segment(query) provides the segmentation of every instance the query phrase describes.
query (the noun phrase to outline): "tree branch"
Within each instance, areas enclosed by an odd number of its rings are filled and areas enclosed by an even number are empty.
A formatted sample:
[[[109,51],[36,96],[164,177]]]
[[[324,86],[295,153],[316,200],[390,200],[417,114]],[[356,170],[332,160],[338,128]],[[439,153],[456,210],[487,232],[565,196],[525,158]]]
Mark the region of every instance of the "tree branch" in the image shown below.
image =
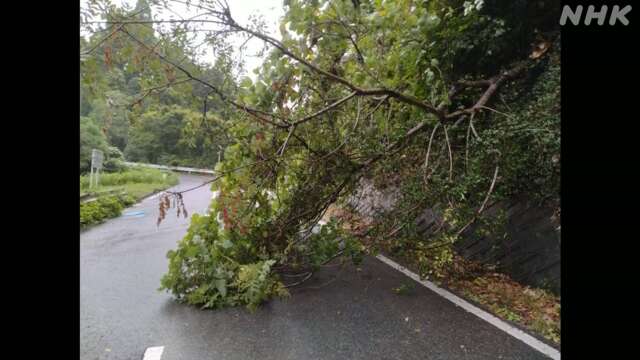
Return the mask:
[[[155,91],[156,91],[167,88],[172,86],[191,81],[191,79],[189,78],[185,78],[180,80],[169,82],[165,84],[150,88],[144,91],[144,94],[139,98],[134,101],[130,106],[132,106],[138,104],[145,98],[150,94]]]
[[[410,95],[405,94],[386,88],[378,88],[368,89],[360,88],[344,78],[322,69],[312,64],[291,51],[279,41],[267,35],[239,25],[231,16],[229,10],[225,8],[223,20],[231,27],[250,34],[279,49],[282,53],[307,67],[313,71],[335,82],[340,83],[359,95],[364,96],[372,96],[387,95],[397,99],[402,102],[418,107],[437,116],[443,120],[445,115],[433,106],[418,99]]]
[[[277,118],[277,116],[267,112],[249,107],[243,104],[240,104],[230,99],[219,89],[215,86],[199,78],[194,76],[182,66],[173,62],[153,49],[127,31],[124,26],[121,30],[137,43],[151,52],[163,61],[171,65],[184,73],[187,77],[208,87],[224,101],[243,111],[264,123],[270,124],[270,125],[282,128],[287,128],[291,125],[285,124],[277,123],[259,115],[263,115],[274,118]]]
[[[483,109],[487,103],[499,87],[506,81],[514,78],[527,68],[524,62],[517,65],[513,68],[487,80],[469,81],[458,82],[461,84],[468,87],[482,87],[487,86],[487,88],[481,96],[473,106],[469,108],[461,110],[445,115],[445,120],[451,120],[465,114],[469,114],[473,115]],[[456,89],[449,94],[455,93]]]
[[[102,44],[109,39],[119,31],[124,25],[125,24],[121,24],[109,34],[96,43],[93,47],[86,51],[81,53],[81,56],[90,54],[92,52]]]
[[[293,126],[296,126],[300,124],[310,120],[323,114],[341,105],[352,98],[358,94],[355,92],[353,92],[341,99],[318,111],[312,114],[292,123]]]

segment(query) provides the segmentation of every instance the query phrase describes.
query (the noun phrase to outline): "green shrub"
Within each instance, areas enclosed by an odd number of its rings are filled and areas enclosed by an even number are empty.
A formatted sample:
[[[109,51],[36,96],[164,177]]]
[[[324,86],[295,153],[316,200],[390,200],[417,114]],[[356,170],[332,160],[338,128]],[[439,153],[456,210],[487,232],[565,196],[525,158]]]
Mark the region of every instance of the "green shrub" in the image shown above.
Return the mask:
[[[165,188],[178,183],[178,177],[174,173],[163,171],[157,169],[139,168],[133,168],[125,171],[114,173],[106,173],[100,175],[100,187],[95,194],[100,196],[100,192],[109,192],[113,190],[113,186],[118,191],[124,190],[128,193],[116,195],[105,195],[100,197],[96,200],[80,204],[80,225],[82,227],[100,222],[106,219],[116,217],[120,215],[122,209],[135,203],[137,199],[155,189]],[[81,192],[88,190],[89,180],[89,176],[85,175],[80,177],[80,182]],[[102,189],[102,187],[107,187],[107,189]],[[115,161],[121,161],[116,158]]]
[[[80,204],[80,226],[82,227],[101,222],[105,219],[119,216],[125,207],[135,202],[135,199],[129,196],[122,196],[119,195],[115,196],[106,196],[90,202]]]
[[[116,147],[111,146],[107,149],[106,154],[106,159],[104,163],[103,168],[105,173],[121,172],[126,170],[127,166],[125,165],[122,151]]]
[[[118,148],[113,146],[109,146],[106,153],[107,158],[112,159],[124,159],[122,151]]]
[[[112,173],[126,171],[127,167],[123,160],[119,159],[109,159],[104,162],[103,168],[105,173]]]

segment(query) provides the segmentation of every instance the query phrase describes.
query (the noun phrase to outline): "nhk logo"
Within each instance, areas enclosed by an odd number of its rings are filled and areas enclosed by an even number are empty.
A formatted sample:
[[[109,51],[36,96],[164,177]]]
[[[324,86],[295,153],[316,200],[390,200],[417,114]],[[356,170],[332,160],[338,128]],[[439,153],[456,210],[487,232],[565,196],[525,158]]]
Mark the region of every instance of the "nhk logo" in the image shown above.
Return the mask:
[[[609,19],[608,24],[612,26],[616,24],[619,20],[625,26],[629,24],[629,20],[625,17],[632,9],[631,5],[628,5],[622,8],[617,5],[613,6],[610,13],[608,13],[609,7],[603,4],[599,11],[595,11],[595,6],[591,5],[587,7],[586,13],[584,16],[584,25],[590,25],[593,20],[597,20],[597,25],[603,25],[607,18],[607,14]],[[565,5],[562,12],[560,20],[560,25],[565,25],[568,18],[573,25],[579,25],[583,14],[583,5],[578,5],[575,10],[572,10],[570,6]]]

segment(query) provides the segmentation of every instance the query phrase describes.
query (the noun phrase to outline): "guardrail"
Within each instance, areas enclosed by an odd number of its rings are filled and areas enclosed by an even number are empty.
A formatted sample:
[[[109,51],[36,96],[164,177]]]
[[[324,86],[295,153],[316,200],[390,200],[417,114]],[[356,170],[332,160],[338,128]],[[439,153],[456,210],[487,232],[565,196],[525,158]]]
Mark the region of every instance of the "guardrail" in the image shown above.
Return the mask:
[[[129,162],[123,162],[129,166],[136,166],[147,167],[166,170],[176,171],[181,172],[201,174],[214,175],[216,174],[213,170],[184,167],[174,166],[168,166],[152,164],[141,163]]]

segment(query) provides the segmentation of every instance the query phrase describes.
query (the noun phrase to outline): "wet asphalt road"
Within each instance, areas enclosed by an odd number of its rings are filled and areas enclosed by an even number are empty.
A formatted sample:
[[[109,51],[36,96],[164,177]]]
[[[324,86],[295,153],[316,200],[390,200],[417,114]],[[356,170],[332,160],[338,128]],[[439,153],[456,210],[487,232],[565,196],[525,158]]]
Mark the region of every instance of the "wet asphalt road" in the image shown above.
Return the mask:
[[[175,303],[168,294],[157,292],[160,279],[167,269],[166,252],[174,247],[187,230],[188,219],[177,219],[173,210],[158,229],[155,224],[157,217],[157,198],[150,198],[124,211],[122,216],[81,233],[81,360],[139,360],[148,346],[165,346],[162,360],[237,359],[522,359],[546,359],[543,355],[528,346],[417,284],[411,295],[396,295],[391,289],[412,280],[374,258],[368,258],[359,268],[332,266],[323,270],[301,288],[293,291],[290,299],[270,301],[253,314],[242,308],[207,311]],[[209,186],[185,194],[185,204],[190,213],[205,213],[211,198]],[[187,188],[198,184],[207,177],[183,175],[177,188]]]

